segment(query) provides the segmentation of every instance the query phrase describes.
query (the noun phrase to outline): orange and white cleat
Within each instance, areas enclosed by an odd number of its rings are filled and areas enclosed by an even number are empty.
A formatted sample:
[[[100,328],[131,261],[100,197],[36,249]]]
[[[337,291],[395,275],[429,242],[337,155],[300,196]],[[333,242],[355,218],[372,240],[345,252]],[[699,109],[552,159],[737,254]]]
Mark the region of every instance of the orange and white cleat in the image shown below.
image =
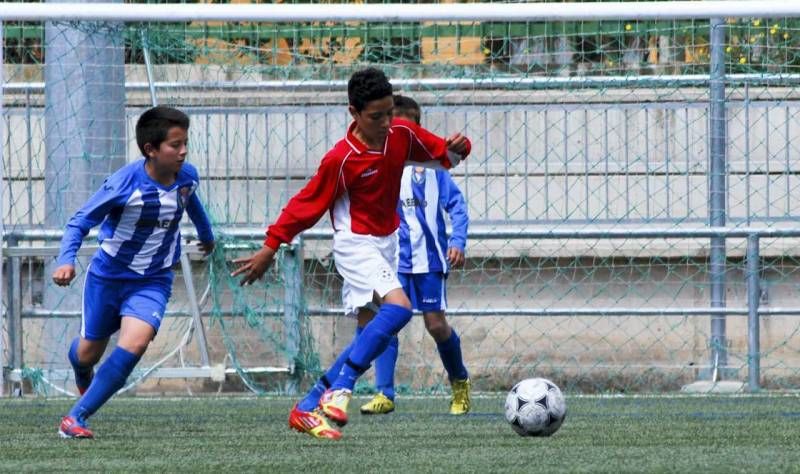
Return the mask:
[[[323,394],[319,402],[319,407],[324,415],[329,419],[341,427],[346,425],[348,421],[347,409],[352,396],[352,391],[345,389],[328,389]]]
[[[339,440],[343,436],[340,432],[332,428],[321,414],[317,410],[309,412],[299,410],[296,404],[290,412],[288,423],[290,428],[299,432],[308,434],[317,439],[322,439]]]
[[[91,439],[94,437],[92,432],[88,427],[84,421],[71,416],[64,416],[62,419],[59,429],[59,434],[62,438],[83,439]]]

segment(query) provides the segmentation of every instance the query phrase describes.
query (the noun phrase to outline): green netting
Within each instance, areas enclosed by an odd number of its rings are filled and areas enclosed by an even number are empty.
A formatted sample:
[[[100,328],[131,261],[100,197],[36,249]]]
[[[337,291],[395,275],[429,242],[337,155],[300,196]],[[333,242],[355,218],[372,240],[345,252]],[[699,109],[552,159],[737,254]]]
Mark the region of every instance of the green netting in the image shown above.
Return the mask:
[[[708,238],[588,238],[534,239],[512,235],[519,231],[703,227],[708,224],[710,155],[710,29],[707,21],[620,22],[325,23],[270,24],[264,23],[101,24],[89,22],[57,23],[49,46],[42,23],[4,24],[4,222],[11,235],[61,227],[75,209],[117,165],[139,158],[132,134],[136,117],[152,103],[151,85],[159,103],[180,107],[192,116],[189,159],[201,172],[200,192],[223,243],[209,262],[192,255],[191,268],[203,317],[211,379],[160,378],[148,369],[198,369],[205,365],[180,271],[167,320],[132,380],[151,375],[142,390],[241,390],[283,392],[305,387],[352,337],[355,322],[339,316],[341,280],[334,270],[328,238],[303,239],[293,251],[286,250],[265,281],[242,290],[229,275],[232,260],[261,245],[257,235],[313,173],[321,157],[342,135],[348,121],[343,83],[352,71],[370,64],[385,68],[400,89],[423,105],[423,125],[443,135],[459,130],[473,139],[473,155],[453,173],[468,202],[473,234],[468,243],[468,264],[448,279],[451,322],[461,335],[466,362],[478,389],[499,389],[524,376],[545,375],[569,390],[669,391],[712,373],[710,315],[691,312],[711,305]],[[727,225],[792,227],[798,219],[796,150],[799,19],[763,19],[726,21],[725,53],[727,126]],[[17,261],[20,286],[15,293],[21,300],[22,328],[13,325],[11,311],[5,313],[5,361],[44,394],[71,387],[65,357],[66,345],[78,329],[79,284],[64,292],[49,285],[51,258],[34,249],[54,243],[38,237],[8,244],[33,248]],[[774,388],[796,388],[800,358],[796,344],[800,321],[795,314],[761,318],[761,384]],[[402,332],[397,380],[401,391],[430,392],[445,388],[446,377],[420,317]],[[797,308],[797,240],[785,238],[761,242],[761,305],[765,308]],[[743,381],[748,374],[747,323],[741,314],[727,316],[724,375]],[[727,241],[726,305],[740,310],[746,306],[744,238]],[[47,55],[65,74],[45,74],[46,51],[62,51],[63,57]],[[53,114],[54,90],[68,100]],[[97,137],[99,115],[111,121]],[[117,103],[97,91],[117,90]],[[225,382],[218,382],[222,369],[230,369]],[[22,353],[15,356],[14,342],[21,340]],[[330,228],[326,217],[316,229]],[[148,75],[145,51],[153,64]],[[51,157],[67,148],[59,162]]]

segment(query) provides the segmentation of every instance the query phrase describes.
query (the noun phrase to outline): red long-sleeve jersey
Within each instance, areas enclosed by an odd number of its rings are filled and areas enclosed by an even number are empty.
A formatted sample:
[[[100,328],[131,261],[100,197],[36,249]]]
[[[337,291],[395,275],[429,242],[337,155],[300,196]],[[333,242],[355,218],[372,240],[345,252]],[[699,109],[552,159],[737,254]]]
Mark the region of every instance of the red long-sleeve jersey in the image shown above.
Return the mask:
[[[281,243],[288,243],[299,233],[313,226],[326,211],[330,212],[334,230],[346,230],[358,234],[384,236],[392,234],[399,226],[399,218],[396,212],[403,169],[407,162],[434,162],[448,170],[462,158],[448,152],[445,139],[437,136],[412,122],[394,118],[382,151],[370,150],[352,134],[356,123],[351,124],[344,139],[340,141],[325,155],[317,171],[304,188],[291,198],[276,221],[268,228],[265,245],[277,250]],[[468,141],[467,156],[472,147]]]

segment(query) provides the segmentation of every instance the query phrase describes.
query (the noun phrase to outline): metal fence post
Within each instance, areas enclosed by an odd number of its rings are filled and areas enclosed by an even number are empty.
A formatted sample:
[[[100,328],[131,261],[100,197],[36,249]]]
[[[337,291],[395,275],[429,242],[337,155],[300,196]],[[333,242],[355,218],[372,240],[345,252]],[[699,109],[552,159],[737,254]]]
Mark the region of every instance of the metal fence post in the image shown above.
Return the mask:
[[[206,334],[199,306],[199,301],[194,284],[190,261],[185,250],[181,252],[180,261],[182,275],[186,289],[188,302],[194,325],[194,336],[196,340],[200,354],[201,363],[203,367],[210,367],[210,362]]]
[[[301,239],[296,239],[289,245],[283,247],[280,256],[280,267],[284,285],[284,315],[285,349],[286,362],[290,372],[291,376],[286,385],[286,394],[293,394],[297,393],[300,375],[297,370],[296,364],[300,348],[300,320],[303,302],[302,296],[303,288],[303,270],[302,243]]]
[[[11,370],[21,369],[23,365],[23,334],[21,313],[22,313],[21,270],[21,257],[16,255],[9,259],[10,267],[8,277],[7,275],[9,290],[7,297],[8,311],[9,321],[8,326],[10,358],[9,365]],[[10,248],[16,247],[16,239],[10,238],[8,242]]]
[[[760,322],[759,318],[760,286],[759,235],[753,234],[747,238],[746,270],[747,288],[748,322],[748,387],[751,392],[759,391],[760,386]]]
[[[5,380],[4,375],[5,359],[4,355],[5,351],[4,320],[4,280],[4,262],[3,248],[5,241],[5,229],[3,221],[4,197],[5,178],[4,169],[4,158],[3,154],[5,141],[5,123],[3,111],[4,95],[4,58],[3,56],[4,44],[3,21],[0,21],[0,398],[5,394]]]
[[[724,227],[726,223],[726,128],[725,89],[725,24],[723,18],[712,18],[710,22],[710,45],[711,53],[710,76],[710,164],[708,189],[709,215],[708,224],[713,227]],[[724,308],[726,304],[726,242],[724,237],[713,237],[710,241],[711,249],[709,271],[711,299],[710,304],[711,308]],[[726,377],[727,359],[726,320],[724,313],[711,314],[710,342],[711,378]]]

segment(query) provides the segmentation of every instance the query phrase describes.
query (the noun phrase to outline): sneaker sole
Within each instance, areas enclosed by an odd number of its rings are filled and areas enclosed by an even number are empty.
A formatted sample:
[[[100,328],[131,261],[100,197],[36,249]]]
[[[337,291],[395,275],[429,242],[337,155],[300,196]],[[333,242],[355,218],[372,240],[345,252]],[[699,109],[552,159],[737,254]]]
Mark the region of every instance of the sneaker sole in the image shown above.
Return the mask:
[[[389,414],[395,411],[395,409],[393,408],[387,411],[378,411],[360,410],[361,415],[382,415]]]
[[[342,438],[334,439],[336,438],[320,437],[314,435],[310,432],[292,425],[289,425],[290,429],[299,433],[302,434],[308,435],[315,439],[329,440],[333,441],[337,441]]]
[[[330,415],[323,410],[323,414],[328,420],[336,425],[336,426],[340,428],[346,426],[349,420],[348,418],[341,419],[337,419],[336,417]]]
[[[59,429],[58,433],[61,438],[64,439],[93,439],[92,437],[82,436],[71,436]]]

